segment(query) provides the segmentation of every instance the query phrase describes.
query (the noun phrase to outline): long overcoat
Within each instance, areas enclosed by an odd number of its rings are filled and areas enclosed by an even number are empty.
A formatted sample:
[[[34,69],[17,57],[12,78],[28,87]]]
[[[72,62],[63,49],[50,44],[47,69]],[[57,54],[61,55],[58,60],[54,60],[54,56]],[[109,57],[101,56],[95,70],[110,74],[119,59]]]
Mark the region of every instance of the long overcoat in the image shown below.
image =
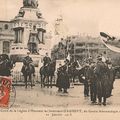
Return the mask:
[[[60,88],[67,89],[70,87],[69,77],[67,71],[67,66],[65,65],[63,66],[59,68],[58,67],[58,71],[57,78],[56,87]]]
[[[115,79],[115,70],[112,66],[112,68],[108,69],[108,76],[110,88],[111,92],[112,92],[113,86]]]
[[[97,95],[100,99],[100,97],[104,97],[107,98],[111,96],[111,83],[109,79],[109,75],[108,68],[105,64],[104,62],[100,61],[98,61],[96,65],[95,73],[97,82]]]

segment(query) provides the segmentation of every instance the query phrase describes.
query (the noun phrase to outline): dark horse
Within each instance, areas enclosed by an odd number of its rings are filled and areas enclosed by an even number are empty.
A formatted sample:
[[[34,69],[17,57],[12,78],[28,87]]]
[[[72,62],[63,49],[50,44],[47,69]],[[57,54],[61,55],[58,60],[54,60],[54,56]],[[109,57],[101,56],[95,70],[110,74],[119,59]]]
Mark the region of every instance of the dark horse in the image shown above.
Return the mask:
[[[52,82],[55,70],[56,66],[56,61],[53,61],[46,66],[42,66],[39,71],[41,78],[41,87],[45,87],[46,83],[48,88],[50,86],[52,89]]]
[[[78,70],[78,63],[74,63],[76,62],[72,63],[73,64],[69,65],[68,70],[69,80],[70,78],[71,82],[75,83],[76,76],[79,80],[79,83],[81,81],[80,74],[82,74],[83,70],[83,68],[79,68]]]
[[[35,68],[34,67],[32,64],[27,64],[29,65],[25,65],[23,66],[21,71],[23,74],[25,82],[25,88],[27,88],[28,83],[27,85],[28,81],[29,80],[31,84],[31,89],[33,86],[33,81],[34,83],[33,78],[33,76],[35,72]],[[29,78],[29,79],[28,80],[28,78]]]
[[[70,81],[74,83],[76,78],[77,77],[80,83],[84,83],[84,79],[82,77],[84,76],[85,72],[85,67],[83,67],[79,69],[76,68],[72,66],[71,65],[68,69],[69,78],[72,80]]]

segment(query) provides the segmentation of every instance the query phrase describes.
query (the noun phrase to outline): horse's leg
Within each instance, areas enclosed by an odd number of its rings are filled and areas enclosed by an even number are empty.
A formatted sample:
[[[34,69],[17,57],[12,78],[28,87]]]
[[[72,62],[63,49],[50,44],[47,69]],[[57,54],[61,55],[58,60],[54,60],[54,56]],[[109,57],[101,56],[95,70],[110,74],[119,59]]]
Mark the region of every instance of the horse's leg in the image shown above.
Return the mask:
[[[41,75],[40,74],[41,78],[41,89],[43,85],[43,76]]]
[[[25,85],[26,90],[27,88],[27,75],[24,75]]]
[[[73,75],[73,83],[75,83],[75,75]]]
[[[29,79],[31,83],[31,89],[33,87],[32,78],[32,74],[29,74]]]
[[[42,83],[45,88],[45,82],[46,76],[44,75],[42,79]]]
[[[49,76],[47,76],[47,85],[48,83],[47,88],[49,88]]]
[[[52,89],[52,82],[53,76],[50,76],[50,85]]]

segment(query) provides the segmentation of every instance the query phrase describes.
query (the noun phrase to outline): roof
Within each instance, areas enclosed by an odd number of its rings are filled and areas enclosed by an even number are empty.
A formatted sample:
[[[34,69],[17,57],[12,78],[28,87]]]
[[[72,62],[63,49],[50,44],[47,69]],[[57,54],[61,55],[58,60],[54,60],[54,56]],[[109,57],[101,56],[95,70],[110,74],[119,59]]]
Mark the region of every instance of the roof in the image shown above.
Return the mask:
[[[81,36],[77,35],[75,36],[70,36],[69,39],[73,42],[81,42],[94,43],[101,43],[100,37],[96,37],[86,36]]]
[[[11,21],[0,20],[0,22],[5,23],[11,23]]]

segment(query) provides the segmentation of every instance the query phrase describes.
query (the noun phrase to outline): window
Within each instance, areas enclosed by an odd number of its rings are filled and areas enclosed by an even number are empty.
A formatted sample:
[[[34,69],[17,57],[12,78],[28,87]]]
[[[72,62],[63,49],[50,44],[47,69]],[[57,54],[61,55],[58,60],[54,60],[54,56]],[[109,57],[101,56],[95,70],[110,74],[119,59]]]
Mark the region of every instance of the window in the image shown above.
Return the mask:
[[[7,30],[8,28],[8,24],[5,24],[4,29]]]
[[[14,48],[13,46],[12,50],[16,49]]]
[[[75,52],[77,53],[81,53],[85,52],[85,49],[76,49]]]
[[[2,28],[0,28],[0,33],[2,30]]]
[[[3,53],[9,53],[10,51],[10,43],[8,41],[4,41],[3,44]]]
[[[81,43],[77,42],[76,45],[77,46],[81,47],[85,46],[85,43]]]

